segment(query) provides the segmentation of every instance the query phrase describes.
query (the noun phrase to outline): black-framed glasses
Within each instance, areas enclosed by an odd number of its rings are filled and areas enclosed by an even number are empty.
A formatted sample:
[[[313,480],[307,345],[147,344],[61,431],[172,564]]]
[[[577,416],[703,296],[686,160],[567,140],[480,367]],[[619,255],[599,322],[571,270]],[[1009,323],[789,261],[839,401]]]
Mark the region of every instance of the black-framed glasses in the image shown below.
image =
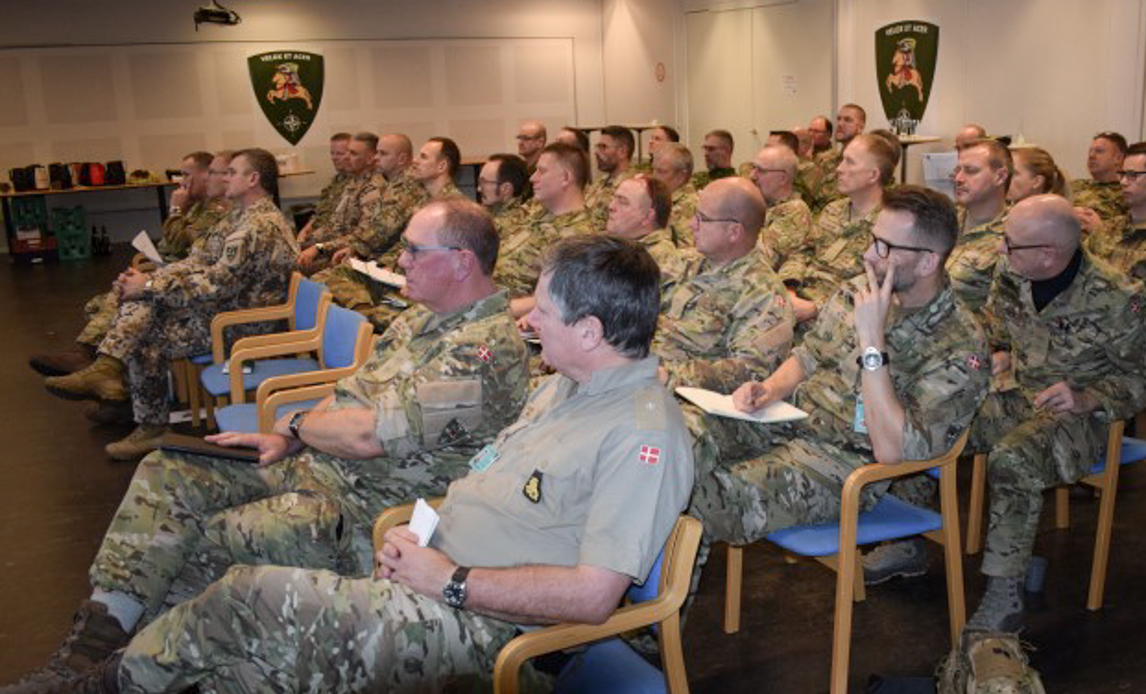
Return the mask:
[[[752,170],[757,173],[764,174],[771,172],[786,173],[786,169],[774,168],[767,168],[758,166],[753,164],[752,166]]]
[[[929,248],[909,246],[896,244],[887,241],[873,234],[872,233],[873,244],[877,254],[881,258],[885,259],[889,257],[891,251],[896,249],[901,250],[915,252],[930,252],[934,253],[938,251]]]
[[[717,218],[711,217],[705,214],[698,209],[695,211],[695,218],[700,224],[709,223],[739,223],[739,220],[728,218]]]
[[[460,251],[464,249],[457,246],[435,245],[420,245],[411,243],[403,237],[400,242],[401,248],[403,252],[408,253],[411,257],[416,259],[418,255],[424,252],[439,251]]]
[[[1003,238],[1003,242],[1005,251],[1008,255],[1015,251],[1028,249],[1043,248],[1050,248],[1054,246],[1051,244],[1012,244],[1007,236],[1004,233]]]
[[[1126,178],[1133,182],[1138,180],[1141,176],[1146,176],[1146,171],[1122,170],[1118,171],[1119,179]]]

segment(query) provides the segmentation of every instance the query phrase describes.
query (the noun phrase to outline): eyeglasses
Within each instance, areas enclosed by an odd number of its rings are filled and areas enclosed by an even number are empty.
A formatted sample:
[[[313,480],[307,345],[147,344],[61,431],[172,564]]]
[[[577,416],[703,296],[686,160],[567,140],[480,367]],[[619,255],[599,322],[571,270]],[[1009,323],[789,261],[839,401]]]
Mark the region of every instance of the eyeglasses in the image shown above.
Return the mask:
[[[516,136],[516,139],[520,141],[525,140],[533,140],[542,139],[543,136],[539,134],[537,135],[528,135],[520,134]]]
[[[889,257],[891,251],[896,249],[900,250],[916,252],[927,252],[938,253],[934,249],[894,244],[872,234],[873,244],[877,254],[881,258],[885,259]]]
[[[1146,171],[1121,170],[1118,173],[1119,178],[1128,178],[1131,182],[1135,181],[1146,174]]]
[[[1015,251],[1027,249],[1042,248],[1050,248],[1054,246],[1051,244],[1026,244],[1020,245],[1012,244],[1007,236],[1003,235],[1003,240],[1005,252],[1009,255]]]
[[[754,165],[752,165],[752,169],[757,173],[764,174],[772,172],[785,173],[786,171],[785,169],[773,168],[766,168]]]
[[[402,251],[409,254],[411,257],[416,259],[420,253],[434,251],[459,251],[464,249],[457,246],[431,245],[419,245],[411,243],[406,239],[402,237],[400,244]]]
[[[709,223],[739,223],[739,220],[728,218],[716,218],[710,217],[702,212],[698,209],[695,213],[694,217],[700,224]]]

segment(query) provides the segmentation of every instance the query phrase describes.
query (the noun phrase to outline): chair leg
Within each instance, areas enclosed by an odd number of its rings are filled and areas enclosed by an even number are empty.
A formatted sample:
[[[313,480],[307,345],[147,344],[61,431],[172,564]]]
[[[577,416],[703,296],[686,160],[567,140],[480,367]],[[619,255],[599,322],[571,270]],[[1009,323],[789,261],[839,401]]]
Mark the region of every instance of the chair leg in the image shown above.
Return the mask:
[[[863,602],[866,598],[866,589],[864,579],[864,573],[862,561],[862,552],[857,549],[854,563],[853,596],[854,602],[858,603]]]
[[[980,453],[974,455],[968,514],[966,548],[966,554],[971,555],[978,553],[982,546],[982,533],[986,479],[986,470],[987,454]]]
[[[185,362],[186,373],[185,384],[187,389],[188,403],[193,428],[199,429],[201,425],[200,406],[200,398],[201,390],[199,382],[200,375],[198,366],[189,360]]]
[[[724,614],[724,633],[729,634],[738,633],[740,626],[740,618],[743,564],[743,547],[728,545],[727,552],[725,613]]]
[[[1061,485],[1055,488],[1055,527],[1058,529],[1069,529],[1070,521],[1069,501],[1070,497],[1070,487],[1065,485]]]
[[[1100,502],[1090,584],[1088,594],[1087,608],[1092,611],[1101,609],[1103,601],[1106,576],[1109,560],[1109,552],[1116,495],[1117,475],[1112,482],[1115,488],[1102,490]]]
[[[667,694],[688,694],[689,690],[683,655],[679,617],[679,613],[673,613],[670,617],[659,623],[658,635],[662,662],[662,670],[665,677]]]
[[[957,492],[953,474],[949,484],[940,486],[940,502],[943,525],[940,532],[942,537],[947,585],[949,616],[949,623],[953,648],[958,646],[959,638],[966,620],[965,596],[962,559],[960,548],[958,505]]]
[[[858,552],[855,546],[853,541],[850,547],[842,546],[838,561],[834,618],[830,694],[847,694],[848,673],[850,664],[850,645],[855,579],[854,573],[857,567],[856,556]]]
[[[186,366],[188,362],[184,359],[173,360],[171,366],[171,370],[174,376],[176,397],[179,403],[184,403],[188,402],[188,397],[187,380],[188,376]]]

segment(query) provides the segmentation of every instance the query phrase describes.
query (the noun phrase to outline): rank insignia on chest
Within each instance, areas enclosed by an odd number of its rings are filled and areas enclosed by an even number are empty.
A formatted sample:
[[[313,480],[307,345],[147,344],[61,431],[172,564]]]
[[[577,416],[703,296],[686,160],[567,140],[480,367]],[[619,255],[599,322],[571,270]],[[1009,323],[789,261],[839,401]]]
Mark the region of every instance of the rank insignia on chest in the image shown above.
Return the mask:
[[[542,487],[543,473],[537,470],[535,470],[525,484],[522,490],[523,495],[532,503],[536,504],[540,502],[542,497]]]
[[[659,463],[661,452],[659,448],[642,444],[638,457],[640,462],[649,465],[655,465]]]
[[[484,363],[491,363],[493,359],[493,352],[488,346],[483,344],[484,345],[479,346],[476,353],[479,360],[480,360]]]

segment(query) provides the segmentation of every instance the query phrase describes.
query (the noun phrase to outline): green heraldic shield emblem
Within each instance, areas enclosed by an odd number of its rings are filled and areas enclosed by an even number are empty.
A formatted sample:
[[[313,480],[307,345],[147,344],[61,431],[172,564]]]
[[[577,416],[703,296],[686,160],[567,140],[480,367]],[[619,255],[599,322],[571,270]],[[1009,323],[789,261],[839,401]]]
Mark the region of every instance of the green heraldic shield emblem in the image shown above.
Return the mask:
[[[298,51],[274,51],[248,57],[248,66],[256,98],[262,110],[274,128],[292,145],[296,145],[304,136],[314,121],[321,101],[324,78],[324,61],[322,55]]]
[[[923,116],[933,85],[938,52],[939,26],[922,21],[898,21],[875,31],[876,76],[885,113],[894,130],[901,134],[913,134],[916,126]]]

